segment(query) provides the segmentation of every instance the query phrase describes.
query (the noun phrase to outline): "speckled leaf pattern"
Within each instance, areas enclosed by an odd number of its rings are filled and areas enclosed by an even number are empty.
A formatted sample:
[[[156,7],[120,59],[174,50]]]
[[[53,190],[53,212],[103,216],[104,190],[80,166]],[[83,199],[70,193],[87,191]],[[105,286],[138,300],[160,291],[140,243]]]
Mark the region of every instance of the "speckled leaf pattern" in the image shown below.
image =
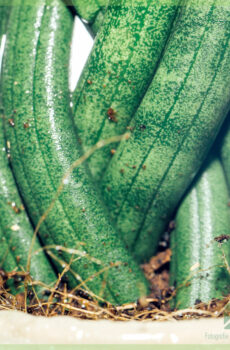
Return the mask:
[[[224,174],[223,169],[217,157],[210,157],[205,166],[186,196],[179,208],[176,218],[176,227],[171,244],[172,254],[172,265],[170,269],[171,279],[177,289],[175,304],[176,308],[185,308],[190,307],[200,302],[208,302],[213,298],[220,298],[230,292],[230,275],[226,265],[225,258],[230,264],[230,240],[223,240],[220,238],[229,235],[230,219],[230,209],[228,206],[228,191]]]
[[[182,7],[169,42],[154,78],[140,106],[134,116],[130,125],[133,130],[132,135],[128,141],[120,144],[105,173],[102,183],[104,196],[112,217],[130,249],[139,261],[147,260],[156,250],[160,235],[164,230],[180,199],[199,169],[229,109],[230,95],[230,28],[229,24],[230,16],[230,7],[214,1],[199,5],[199,1],[193,0],[186,5]]]
[[[95,19],[98,13],[101,9],[101,8],[106,6],[107,5],[109,0],[72,0],[72,2],[79,16],[83,19],[89,23],[92,23]]]
[[[128,2],[123,0],[117,7],[112,1],[107,9],[102,26],[96,37],[94,45],[73,96],[74,120],[84,152],[100,140],[106,139],[112,136],[123,134],[148,87],[151,81],[170,32],[177,10],[178,0],[150,1],[143,2],[137,1]],[[92,175],[99,181],[112,156],[110,151],[118,145],[114,144],[95,152],[88,161]]]
[[[4,115],[1,105],[0,118],[0,238],[1,242],[0,247],[0,267],[8,272],[20,270],[27,272],[27,262],[32,240],[34,230],[27,216],[16,185],[9,163],[6,151],[3,126]],[[47,258],[42,250],[37,254],[34,252],[41,248],[40,242],[37,238],[33,244],[29,273],[34,281],[39,281],[51,288],[56,281],[57,277]],[[1,7],[1,35],[6,33],[11,7],[9,1],[9,6]],[[14,285],[14,281],[9,279],[8,284],[12,293],[17,293],[23,291],[22,282],[18,281],[18,287]],[[44,288],[40,287],[34,287],[41,298]],[[2,105],[2,96],[0,96],[0,102]]]
[[[68,86],[68,64],[73,21],[72,17],[62,1],[56,0],[49,1],[47,6],[39,0],[32,6],[24,6],[22,0],[20,7],[14,7],[11,24],[10,37],[7,43],[4,63],[3,86],[4,98],[7,120],[13,115],[14,125],[6,121],[6,129],[7,139],[10,143],[11,162],[19,186],[31,217],[35,225],[40,217],[49,206],[56,192],[62,178],[73,162],[80,157],[69,109]],[[73,255],[67,252],[61,252],[56,256],[67,262],[71,262],[71,270],[67,275],[70,287],[76,287],[81,279],[85,282],[84,287],[114,303],[121,303],[133,301],[142,295],[146,295],[148,289],[146,281],[140,269],[126,250],[121,240],[109,222],[105,208],[95,187],[91,182],[87,169],[84,165],[77,168],[69,177],[60,196],[40,229],[40,235],[44,244],[58,244],[67,249],[77,249],[81,255]],[[63,266],[58,264],[59,270],[63,271]],[[100,273],[101,269],[105,269],[104,273]]]
[[[0,144],[0,241],[1,239],[0,267],[9,272],[18,270],[27,272],[27,262],[32,240],[34,230],[30,223],[19,195],[8,161],[5,145],[5,141],[3,137],[3,129],[2,120],[3,116],[1,113]],[[52,288],[57,279],[56,275],[39,243],[37,238],[33,244],[30,268],[29,272],[33,281],[39,281]],[[36,288],[39,296],[43,295],[41,293],[44,288],[40,287]],[[40,251],[36,254],[34,253],[40,249]]]

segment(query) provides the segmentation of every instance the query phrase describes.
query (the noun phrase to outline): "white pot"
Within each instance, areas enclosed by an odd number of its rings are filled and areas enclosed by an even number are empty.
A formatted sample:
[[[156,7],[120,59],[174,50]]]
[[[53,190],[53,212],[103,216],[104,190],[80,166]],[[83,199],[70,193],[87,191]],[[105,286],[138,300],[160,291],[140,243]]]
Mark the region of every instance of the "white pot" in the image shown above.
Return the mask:
[[[41,316],[34,316],[16,311],[0,311],[0,344],[230,344],[230,329],[225,329],[226,325],[223,318],[215,319],[205,319],[181,321],[174,320],[161,322],[155,321],[128,321],[124,322],[103,320],[99,321],[80,320],[67,316],[59,316],[48,318]]]

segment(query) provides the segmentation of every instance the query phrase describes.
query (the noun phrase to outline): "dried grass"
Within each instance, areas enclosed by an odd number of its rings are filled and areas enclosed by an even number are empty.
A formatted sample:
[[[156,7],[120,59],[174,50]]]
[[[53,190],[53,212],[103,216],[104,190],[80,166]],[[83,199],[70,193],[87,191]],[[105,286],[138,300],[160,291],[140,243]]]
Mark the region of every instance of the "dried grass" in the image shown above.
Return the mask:
[[[70,263],[68,264],[59,259],[58,261],[63,267],[63,271],[58,277],[54,287],[45,286],[40,281],[33,281],[29,273],[33,248],[34,243],[40,227],[53,207],[55,202],[62,191],[67,179],[74,169],[85,161],[92,153],[108,144],[128,139],[129,135],[128,133],[121,136],[111,138],[105,141],[100,141],[91,149],[71,166],[63,177],[56,193],[50,205],[40,219],[35,229],[30,249],[28,256],[27,267],[26,271],[15,271],[7,272],[0,269],[0,310],[16,310],[25,312],[34,315],[50,317],[58,315],[63,315],[75,317],[79,319],[84,319],[97,320],[104,319],[116,321],[127,321],[131,320],[144,321],[158,321],[173,320],[196,319],[204,317],[209,318],[213,317],[216,318],[226,315],[230,315],[230,294],[221,300],[213,299],[208,304],[200,303],[193,308],[189,308],[184,310],[171,310],[169,304],[170,300],[174,297],[177,291],[169,287],[169,274],[168,267],[171,255],[171,252],[166,243],[165,250],[159,253],[151,259],[149,263],[142,266],[144,272],[152,287],[152,292],[149,298],[141,298],[138,302],[126,304],[119,306],[113,306],[91,292],[82,288],[88,281],[83,281],[72,290],[68,290],[67,285],[61,281],[67,271],[71,271],[71,260],[82,257],[82,252],[74,249],[68,251],[71,255]],[[7,282],[13,279],[19,288],[23,286],[24,292],[14,295],[10,293],[7,287]],[[40,248],[45,250],[52,259],[58,259],[52,250],[68,250],[64,247],[54,245]],[[39,299],[36,293],[36,285],[43,286],[46,291],[44,298]],[[226,259],[224,255],[224,264],[229,272],[230,269]],[[87,255],[89,259],[98,264],[101,264],[95,259]],[[104,273],[103,269],[97,273]],[[21,280],[21,285],[17,282]],[[81,276],[77,276],[79,280]]]
[[[104,319],[116,321],[126,321],[130,320],[145,321],[154,321],[177,320],[219,317],[226,315],[230,315],[230,294],[221,300],[213,299],[207,304],[201,303],[192,308],[181,310],[171,310],[169,304],[170,299],[175,296],[176,290],[172,291],[168,284],[168,278],[166,278],[168,272],[167,268],[168,260],[165,256],[169,254],[169,249],[159,254],[163,259],[163,264],[156,267],[161,270],[160,274],[153,270],[150,274],[151,267],[150,264],[144,266],[144,270],[148,269],[145,277],[150,278],[150,282],[154,288],[151,296],[147,298],[142,298],[136,303],[131,303],[118,306],[114,306],[105,302],[91,293],[89,293],[82,289],[74,290],[68,290],[66,285],[61,282],[62,277],[68,269],[68,264],[63,270],[62,274],[60,274],[54,288],[46,287],[46,294],[44,298],[39,300],[36,294],[34,286],[41,283],[32,280],[28,274],[21,271],[9,273],[0,270],[0,310],[19,310],[30,314],[49,317],[60,315],[72,316],[80,319],[99,320]],[[13,279],[17,282],[19,276],[24,286],[24,293],[13,295],[8,292],[6,284],[9,279]],[[155,292],[160,290],[160,295]],[[28,283],[31,287],[28,290]],[[157,280],[154,278],[158,276]]]

